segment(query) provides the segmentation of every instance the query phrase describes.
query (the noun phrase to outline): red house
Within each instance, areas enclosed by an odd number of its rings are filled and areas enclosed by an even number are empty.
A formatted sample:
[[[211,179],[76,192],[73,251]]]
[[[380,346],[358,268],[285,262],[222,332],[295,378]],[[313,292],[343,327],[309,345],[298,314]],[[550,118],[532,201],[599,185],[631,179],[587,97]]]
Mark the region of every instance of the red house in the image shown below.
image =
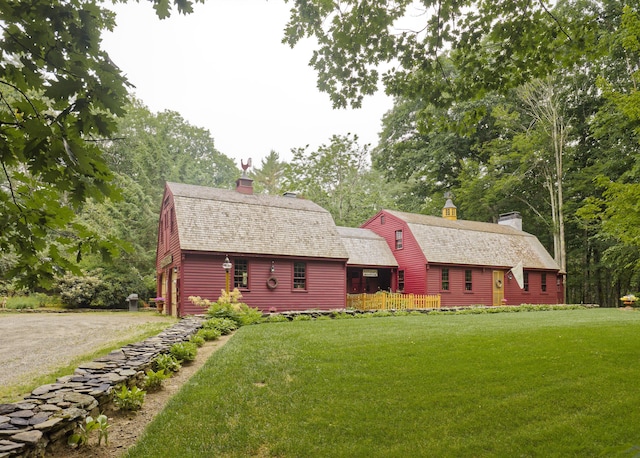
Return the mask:
[[[348,255],[330,213],[313,202],[291,196],[253,195],[252,180],[245,177],[239,179],[235,190],[227,190],[175,183],[166,183],[159,223],[156,265],[159,293],[166,300],[165,313],[181,316],[204,312],[188,300],[188,296],[199,296],[215,301],[226,287],[227,275],[229,276],[230,289],[239,288],[247,305],[264,310],[295,310],[344,308],[346,303],[346,263]],[[227,273],[223,267],[227,256],[232,266]]]
[[[393,289],[401,292],[419,294],[440,294],[442,306],[485,305],[518,305],[523,303],[554,304],[563,302],[563,277],[558,266],[536,237],[523,231],[520,214],[516,213],[502,215],[498,224],[471,221],[457,220],[455,207],[449,198],[443,210],[443,218],[388,210],[382,210],[361,226],[384,237],[399,265]]]

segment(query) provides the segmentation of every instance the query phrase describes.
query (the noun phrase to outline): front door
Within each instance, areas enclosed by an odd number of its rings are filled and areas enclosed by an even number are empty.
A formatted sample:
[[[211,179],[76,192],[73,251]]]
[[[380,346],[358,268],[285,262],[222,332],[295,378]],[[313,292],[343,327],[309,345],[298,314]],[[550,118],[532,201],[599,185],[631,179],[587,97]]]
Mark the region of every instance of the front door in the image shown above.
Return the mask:
[[[171,297],[171,315],[178,318],[178,311],[179,289],[179,280],[177,272],[176,274],[173,274],[172,286]]]
[[[504,271],[493,271],[493,306],[499,306],[503,305],[504,293]]]

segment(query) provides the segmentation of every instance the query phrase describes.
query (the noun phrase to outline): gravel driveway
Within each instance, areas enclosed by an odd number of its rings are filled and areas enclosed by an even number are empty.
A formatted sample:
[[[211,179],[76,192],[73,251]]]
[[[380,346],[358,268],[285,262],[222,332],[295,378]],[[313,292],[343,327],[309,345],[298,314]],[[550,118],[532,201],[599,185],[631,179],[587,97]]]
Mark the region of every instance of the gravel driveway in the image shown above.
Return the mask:
[[[155,322],[170,322],[170,318],[145,312],[133,313],[110,312],[103,313],[89,312],[85,313],[38,313],[0,314],[0,385],[23,383],[37,375],[45,374],[70,363],[74,358],[110,344],[115,344],[133,334],[146,323]]]

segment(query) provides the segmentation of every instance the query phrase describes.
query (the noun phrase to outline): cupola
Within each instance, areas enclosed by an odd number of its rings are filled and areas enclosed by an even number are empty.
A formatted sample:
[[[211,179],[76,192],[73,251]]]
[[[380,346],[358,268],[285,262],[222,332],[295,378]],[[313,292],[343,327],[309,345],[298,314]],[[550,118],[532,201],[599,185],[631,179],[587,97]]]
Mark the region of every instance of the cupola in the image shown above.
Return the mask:
[[[457,220],[457,207],[453,203],[451,198],[452,196],[450,192],[445,193],[446,202],[442,210],[442,217],[451,221]]]

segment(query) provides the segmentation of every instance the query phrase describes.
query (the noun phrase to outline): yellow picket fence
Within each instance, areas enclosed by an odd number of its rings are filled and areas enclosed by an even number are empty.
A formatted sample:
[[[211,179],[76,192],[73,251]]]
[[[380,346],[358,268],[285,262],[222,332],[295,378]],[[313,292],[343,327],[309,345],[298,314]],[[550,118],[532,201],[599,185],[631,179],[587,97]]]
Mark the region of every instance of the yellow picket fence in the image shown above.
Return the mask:
[[[347,308],[359,310],[395,310],[418,309],[439,309],[441,305],[441,300],[440,295],[422,295],[406,294],[380,292],[373,294],[347,294]]]

